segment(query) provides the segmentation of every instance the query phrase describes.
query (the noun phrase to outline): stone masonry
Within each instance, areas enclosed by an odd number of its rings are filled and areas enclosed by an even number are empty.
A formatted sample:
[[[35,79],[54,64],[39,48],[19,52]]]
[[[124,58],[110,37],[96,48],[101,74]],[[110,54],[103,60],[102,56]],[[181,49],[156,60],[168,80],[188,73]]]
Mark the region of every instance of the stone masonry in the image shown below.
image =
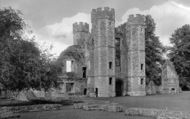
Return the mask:
[[[128,69],[127,73],[128,81],[128,95],[136,96],[137,95],[145,95],[145,37],[144,33],[145,29],[145,17],[142,15],[137,14],[136,16],[130,15],[126,26],[127,32],[126,32],[128,51],[127,69]]]
[[[179,81],[179,76],[178,76],[174,66],[172,62],[168,60],[166,60],[162,67],[162,82],[161,89],[161,93],[166,94],[178,93],[180,92]]]
[[[103,8],[99,8],[97,9],[93,9],[91,13],[92,29],[92,38],[94,41],[94,58],[92,62],[94,62],[94,69],[92,69],[94,73],[94,75],[93,75],[95,83],[94,82],[95,93],[96,91],[98,97],[110,97],[115,96],[115,42],[114,38],[115,18],[115,14],[114,9],[107,8],[101,9]]]
[[[91,97],[109,97],[130,95],[131,96],[141,96],[146,95],[145,90],[145,33],[144,35],[145,27],[145,17],[142,15],[130,15],[128,19],[125,23],[115,28],[115,11],[113,8],[105,7],[103,8],[99,8],[91,10],[91,23],[92,25],[91,32],[89,32],[89,24],[81,22],[73,24],[73,34],[74,46],[80,46],[85,57],[82,65],[78,65],[78,67],[74,69],[74,72],[79,72],[84,73],[83,69],[86,68],[87,88],[87,95]],[[78,62],[74,60],[74,64]]]

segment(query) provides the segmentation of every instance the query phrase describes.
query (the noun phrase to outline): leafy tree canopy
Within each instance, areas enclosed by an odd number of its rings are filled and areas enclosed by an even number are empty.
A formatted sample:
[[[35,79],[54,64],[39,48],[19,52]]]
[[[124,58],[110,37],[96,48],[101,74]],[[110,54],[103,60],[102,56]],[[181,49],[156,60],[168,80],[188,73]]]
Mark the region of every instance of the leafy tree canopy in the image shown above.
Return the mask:
[[[170,43],[171,42],[173,46],[169,48],[169,53],[168,55],[172,62],[173,62],[177,72],[180,78],[180,84],[182,88],[189,88],[190,90],[190,25],[185,25],[175,30],[170,39]]]
[[[15,10],[11,8],[6,8],[4,9],[0,9],[0,64],[0,82],[3,86],[5,89],[10,90],[19,91],[25,89],[33,88],[38,89],[44,88],[46,90],[52,86],[56,86],[57,82],[58,76],[57,77],[58,70],[57,66],[51,61],[47,53],[48,52],[42,52],[37,46],[35,42],[31,39],[24,39],[23,36],[24,30],[26,26],[26,25],[24,21],[21,16],[21,12]]]
[[[162,56],[162,55],[164,48],[160,42],[158,37],[154,34],[156,25],[153,18],[149,15],[146,16],[146,22],[145,20],[146,25],[145,32],[145,48],[146,58],[145,56],[146,62],[146,82],[149,83],[149,81],[153,81],[158,85],[162,84],[161,83],[161,65],[163,61]]]

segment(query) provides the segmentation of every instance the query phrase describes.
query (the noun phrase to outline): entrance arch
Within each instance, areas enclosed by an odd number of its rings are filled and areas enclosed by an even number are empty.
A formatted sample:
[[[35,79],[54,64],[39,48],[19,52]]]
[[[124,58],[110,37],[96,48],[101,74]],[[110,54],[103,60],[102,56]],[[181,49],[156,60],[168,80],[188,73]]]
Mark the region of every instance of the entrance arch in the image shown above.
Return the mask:
[[[116,90],[116,96],[123,96],[123,81],[120,79],[116,79],[116,84],[115,89],[116,87],[115,92]]]

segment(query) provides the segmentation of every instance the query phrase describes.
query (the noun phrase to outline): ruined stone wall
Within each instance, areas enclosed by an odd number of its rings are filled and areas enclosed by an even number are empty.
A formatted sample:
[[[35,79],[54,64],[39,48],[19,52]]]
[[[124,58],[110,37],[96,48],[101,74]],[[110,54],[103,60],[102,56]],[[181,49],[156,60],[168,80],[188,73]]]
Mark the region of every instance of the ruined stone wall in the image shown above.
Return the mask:
[[[139,15],[137,14],[136,16],[132,15],[129,16],[128,21],[126,27],[126,34],[128,53],[128,61],[127,65],[128,73],[127,72],[128,78],[128,94],[132,96],[145,95],[145,38],[144,34],[145,30],[145,18],[143,15]]]
[[[89,39],[89,34],[90,36],[89,29],[89,24],[88,24],[84,22],[81,22],[77,23],[77,22],[73,24],[73,39],[74,45],[79,45],[83,48],[85,48],[86,44],[86,43]]]
[[[170,61],[166,61],[162,68],[162,93],[179,93],[180,89],[179,85],[179,81],[177,73],[175,70],[174,66],[173,65]]]
[[[117,73],[118,73],[118,78],[126,78],[127,74],[126,75],[127,69],[127,65],[124,64],[127,64],[127,59],[126,61],[127,57],[127,42],[125,32],[126,34],[126,24],[124,24],[116,28],[116,32],[117,32],[115,35],[115,39],[118,40],[119,38],[120,42],[120,48],[119,46],[120,54],[120,68]]]
[[[93,61],[94,63],[94,88],[98,90],[98,96],[101,97],[106,97],[115,96],[115,45],[114,41],[115,37],[114,31],[115,25],[115,13],[114,9],[111,9],[107,7],[103,8],[101,8],[93,9],[91,13],[92,29],[92,38],[94,41]],[[110,70],[109,66],[109,62],[111,62],[112,67]],[[111,83],[110,85],[110,81],[111,79]]]
[[[145,27],[145,17],[142,15],[135,15],[137,16],[130,15],[127,22],[121,25],[115,29],[115,10],[110,8],[106,7],[102,8],[93,9],[91,13],[91,19],[92,25],[91,34],[89,31],[89,24],[81,22],[73,24],[73,33],[74,45],[81,46],[80,52],[84,53],[84,58],[81,64],[75,60],[73,65],[74,71],[81,78],[83,73],[82,68],[87,67],[87,88],[88,88],[87,92],[89,96],[108,97],[115,96],[116,88],[116,83],[118,80],[122,81],[122,96],[127,94],[132,95],[145,95],[145,33],[144,35]],[[119,40],[120,44],[116,47],[115,41]],[[64,66],[63,71],[66,70]],[[119,58],[118,55],[116,52],[119,53]],[[111,62],[111,68],[109,67]],[[96,91],[98,93],[96,96]]]
[[[87,60],[88,61],[89,54],[88,45],[87,47],[90,37],[89,26],[90,25],[84,22],[81,22],[77,23],[77,22],[73,24],[73,39],[74,45],[79,45],[81,48],[81,52],[85,53],[84,54],[84,60],[83,62],[85,63],[81,64],[76,61],[75,64],[75,70],[81,78],[83,76],[83,72],[82,68],[85,67],[86,67],[88,71],[88,64]]]
[[[83,74],[82,67],[85,66],[84,62],[82,63],[78,61],[71,57],[66,57],[62,62],[62,72],[63,74],[68,72],[66,70],[67,65],[66,67],[66,61],[72,61],[73,62],[71,67],[72,71],[70,72],[74,72],[77,76],[77,77],[81,77],[82,79],[82,72]]]
[[[122,94],[124,96],[127,94],[128,88],[127,89],[128,86],[127,76],[128,70],[127,71],[128,66],[127,68],[128,59],[127,61],[128,56],[128,52],[127,54],[128,49],[126,36],[126,23],[125,23],[121,25],[116,28],[116,33],[115,37],[117,41],[119,38],[120,42],[120,46],[119,48],[120,52],[119,52],[120,57],[119,62],[120,60],[120,64],[118,67],[116,64],[116,81],[117,79],[122,80],[123,85],[122,86],[123,89]],[[116,62],[118,60],[116,56]],[[117,50],[117,45],[116,48]],[[115,55],[117,56],[118,54]]]
[[[95,93],[93,92],[95,92],[94,87],[95,83],[94,76],[94,39],[91,37],[93,36],[91,36],[88,43],[87,48],[88,46],[88,50],[87,63],[87,68],[88,66],[87,75],[88,78],[87,83],[87,95],[89,95],[91,97],[95,97]]]

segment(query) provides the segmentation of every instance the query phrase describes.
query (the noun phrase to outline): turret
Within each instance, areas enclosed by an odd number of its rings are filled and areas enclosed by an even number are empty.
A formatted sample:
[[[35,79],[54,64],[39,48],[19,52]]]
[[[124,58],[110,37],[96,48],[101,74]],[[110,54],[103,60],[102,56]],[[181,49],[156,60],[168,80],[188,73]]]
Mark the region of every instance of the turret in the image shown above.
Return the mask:
[[[114,9],[106,7],[102,8],[93,9],[91,13],[92,29],[91,35],[92,33],[92,38],[94,41],[94,47],[92,65],[94,66],[93,69],[93,75],[89,81],[94,83],[93,86],[96,96],[101,97],[110,97],[115,96],[115,31],[115,13]]]
[[[84,22],[75,22],[73,25],[73,33],[80,32],[89,32],[89,24]]]
[[[131,24],[133,24],[136,25],[134,24],[139,25],[145,25],[145,16],[140,14],[135,14],[137,15],[129,15],[128,22],[126,23]]]
[[[85,47],[86,43],[86,42],[89,38],[89,24],[82,22],[77,23],[77,22],[73,24],[73,35],[74,45],[80,45],[83,49]]]
[[[113,8],[106,7],[102,8],[92,9],[91,16],[91,18],[92,24],[94,20],[99,19],[107,19],[113,21],[115,21],[115,10]]]
[[[146,83],[145,70],[145,16],[143,15],[137,14],[136,16],[132,15],[130,15],[128,19],[126,28],[127,50],[128,61],[127,62],[127,66],[128,72],[127,70],[128,80],[128,95],[135,96],[139,96],[146,95],[145,88]]]

